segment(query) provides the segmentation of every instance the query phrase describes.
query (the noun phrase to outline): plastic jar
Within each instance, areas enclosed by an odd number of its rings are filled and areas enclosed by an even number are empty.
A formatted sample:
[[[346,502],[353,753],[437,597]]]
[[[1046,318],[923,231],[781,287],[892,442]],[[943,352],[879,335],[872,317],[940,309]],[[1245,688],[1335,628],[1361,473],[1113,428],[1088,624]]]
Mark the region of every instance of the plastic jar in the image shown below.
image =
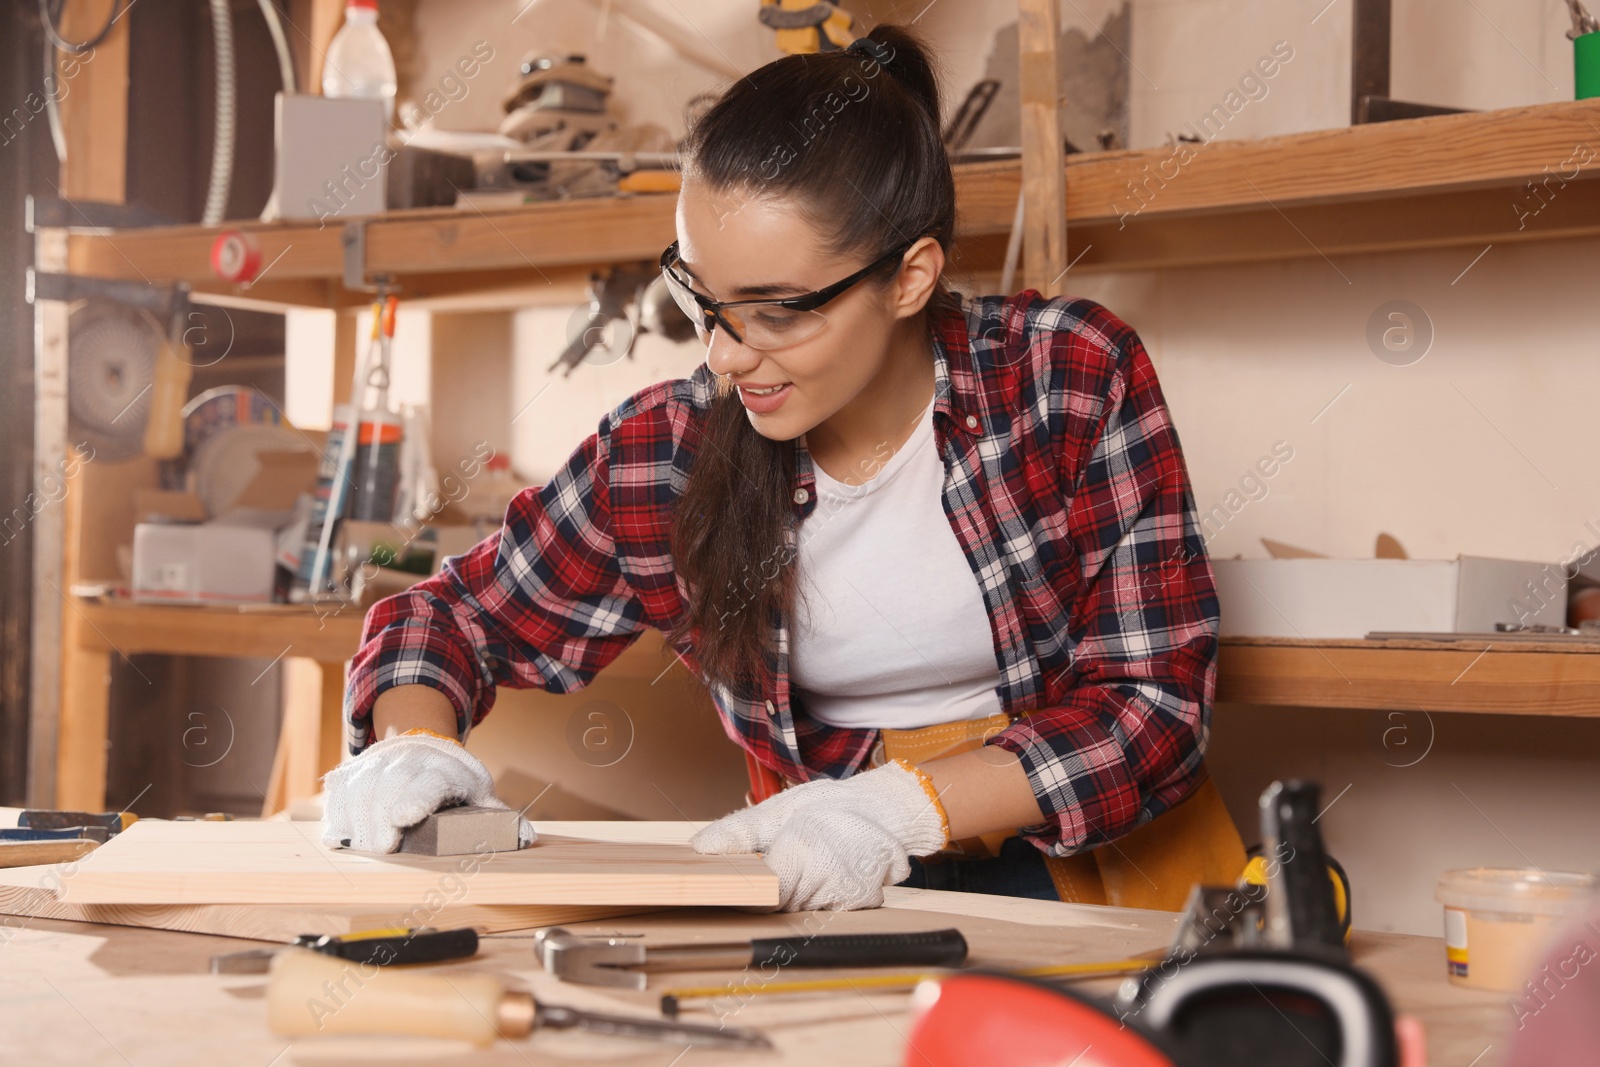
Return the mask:
[[[1570,917],[1578,916],[1597,891],[1597,877],[1584,873],[1505,868],[1477,868],[1446,871],[1437,885],[1436,899],[1443,904],[1448,976],[1453,985],[1515,993],[1535,970],[1541,950]]]

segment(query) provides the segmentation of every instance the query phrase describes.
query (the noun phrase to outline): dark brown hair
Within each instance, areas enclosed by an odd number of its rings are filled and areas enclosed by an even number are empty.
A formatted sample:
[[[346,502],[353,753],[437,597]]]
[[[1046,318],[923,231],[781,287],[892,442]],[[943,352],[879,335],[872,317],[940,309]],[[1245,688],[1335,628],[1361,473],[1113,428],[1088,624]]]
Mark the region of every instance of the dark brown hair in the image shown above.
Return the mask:
[[[685,180],[746,199],[777,199],[792,203],[835,255],[870,262],[902,244],[931,235],[949,255],[955,221],[954,181],[940,130],[940,92],[931,54],[922,39],[907,28],[889,25],[871,31],[869,48],[783,56],[735,82],[690,129],[683,151]],[[791,607],[795,588],[792,493],[797,441],[772,441],[753,429],[734,391],[720,389],[707,416],[685,490],[674,506],[672,537],[674,565],[690,591],[688,609],[667,635],[680,648],[689,635],[703,678],[755,699],[768,681],[763,663],[770,631]],[[941,277],[926,310],[946,309],[959,302]],[[888,285],[896,273],[887,269],[862,284]]]

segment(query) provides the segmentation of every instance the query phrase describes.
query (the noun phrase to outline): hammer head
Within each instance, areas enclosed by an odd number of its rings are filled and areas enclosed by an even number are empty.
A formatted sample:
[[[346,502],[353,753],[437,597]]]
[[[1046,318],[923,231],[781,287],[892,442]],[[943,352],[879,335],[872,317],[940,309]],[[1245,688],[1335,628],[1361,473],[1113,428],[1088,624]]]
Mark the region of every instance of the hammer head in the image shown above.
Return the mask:
[[[646,989],[647,976],[643,971],[626,969],[641,966],[645,963],[645,946],[640,942],[614,938],[592,938],[580,936],[560,926],[541,929],[535,936],[534,951],[547,972],[564,981],[637,990]]]

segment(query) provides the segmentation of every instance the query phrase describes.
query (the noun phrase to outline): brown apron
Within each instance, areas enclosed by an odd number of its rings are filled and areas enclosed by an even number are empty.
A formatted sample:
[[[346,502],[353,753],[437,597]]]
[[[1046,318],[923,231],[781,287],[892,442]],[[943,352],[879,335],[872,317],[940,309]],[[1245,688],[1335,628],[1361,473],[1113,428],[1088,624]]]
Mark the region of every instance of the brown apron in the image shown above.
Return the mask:
[[[1232,884],[1240,877],[1247,860],[1242,841],[1213,781],[1207,776],[1191,795],[1157,818],[1122,837],[1092,850],[1062,857],[1044,855],[1044,861],[1060,900],[1072,903],[1099,904],[1173,911],[1181,910],[1192,884]],[[909,730],[884,729],[868,758],[868,768],[902,757],[912,764],[974,750],[1015,721],[1009,714],[999,713],[984,719],[958,721]],[[924,864],[997,856],[1002,842],[1018,833],[1010,829],[950,842],[940,852],[920,858]],[[799,783],[785,776],[781,776],[784,789]]]

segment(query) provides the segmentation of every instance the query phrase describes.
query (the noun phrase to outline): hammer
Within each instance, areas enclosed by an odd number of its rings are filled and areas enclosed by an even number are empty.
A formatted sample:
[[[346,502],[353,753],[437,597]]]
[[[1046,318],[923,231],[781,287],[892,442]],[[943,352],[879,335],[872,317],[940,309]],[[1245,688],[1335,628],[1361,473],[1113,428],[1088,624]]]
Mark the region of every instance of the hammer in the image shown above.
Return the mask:
[[[753,965],[821,968],[895,966],[958,967],[965,961],[969,947],[959,930],[953,928],[924,932],[783,937],[731,942],[648,947],[626,939],[585,937],[558,926],[538,931],[533,950],[547,972],[563,980],[584,984],[644,990],[648,972],[741,969]]]

